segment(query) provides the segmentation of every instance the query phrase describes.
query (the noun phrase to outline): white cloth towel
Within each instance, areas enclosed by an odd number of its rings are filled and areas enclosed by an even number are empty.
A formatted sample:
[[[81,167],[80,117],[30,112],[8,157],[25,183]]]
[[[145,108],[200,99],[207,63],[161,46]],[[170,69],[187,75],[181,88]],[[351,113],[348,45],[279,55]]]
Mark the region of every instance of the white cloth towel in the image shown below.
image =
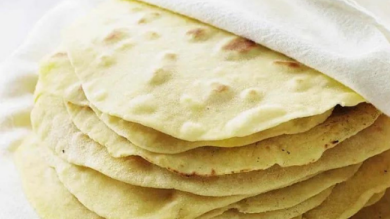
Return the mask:
[[[352,88],[385,113],[390,116],[390,33],[386,26],[390,28],[390,0],[355,0],[361,2],[364,6],[373,11],[369,12],[351,0],[141,0],[194,18],[250,39],[293,58],[326,74]],[[12,162],[9,149],[30,132],[29,115],[33,102],[32,95],[36,81],[36,75],[39,60],[48,53],[55,49],[60,42],[60,31],[76,18],[84,14],[102,0],[67,0],[47,14],[38,24],[23,46],[0,66],[0,205],[3,209],[0,213],[0,218],[11,219],[33,219],[38,217],[27,203],[21,190],[17,174]],[[375,16],[381,17],[380,21]]]

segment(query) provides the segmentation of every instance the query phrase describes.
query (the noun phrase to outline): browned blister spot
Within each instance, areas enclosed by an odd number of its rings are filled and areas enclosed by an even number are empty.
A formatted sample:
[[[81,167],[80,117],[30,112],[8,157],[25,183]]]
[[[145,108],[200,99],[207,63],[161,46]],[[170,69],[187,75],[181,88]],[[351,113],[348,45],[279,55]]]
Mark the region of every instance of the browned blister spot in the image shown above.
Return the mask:
[[[139,24],[143,24],[147,23],[147,19],[146,18],[143,18],[139,19],[137,23]]]
[[[215,87],[214,90],[215,91],[220,92],[227,91],[228,90],[228,86],[224,85],[219,85]]]
[[[161,84],[165,82],[169,79],[171,75],[171,71],[165,68],[158,68],[153,71],[150,80],[149,78],[149,83],[156,85],[157,85]]]
[[[149,30],[145,32],[144,35],[146,39],[151,40],[155,40],[159,38],[160,36],[160,34],[158,32],[150,30]]]
[[[161,14],[157,12],[151,12],[153,13],[146,14],[139,19],[137,23],[140,24],[144,24],[152,21],[161,16]]]
[[[257,44],[254,42],[250,40],[242,38],[237,38],[231,41],[227,44],[222,47],[223,50],[231,51],[235,51],[241,53],[246,53],[257,47]]]
[[[205,29],[201,28],[194,28],[196,29],[189,30],[187,33],[187,35],[191,35],[195,37],[200,37],[205,34],[206,30],[205,32]]]
[[[258,92],[256,90],[252,89],[248,91],[248,95],[253,96],[259,95],[258,94]]]
[[[200,28],[195,28],[188,31],[187,31],[186,35],[192,40],[198,41],[202,41],[206,40],[210,37],[210,33],[204,28],[202,28],[198,27]]]
[[[256,101],[256,102],[261,100],[264,96],[262,92],[255,88],[249,88],[244,90],[240,93],[240,97],[245,100],[248,101],[252,102]]]
[[[301,66],[301,64],[295,61],[274,61],[274,64],[288,67],[293,68],[300,68]]]
[[[116,42],[124,38],[126,34],[124,31],[125,30],[120,30],[118,29],[113,31],[103,40],[107,43],[109,43]]]
[[[218,93],[221,93],[229,90],[229,86],[225,85],[221,83],[219,83],[215,82],[211,84],[212,88],[212,90]]]
[[[176,60],[177,58],[177,54],[172,52],[168,52],[162,55],[164,56],[162,58],[166,60]]]

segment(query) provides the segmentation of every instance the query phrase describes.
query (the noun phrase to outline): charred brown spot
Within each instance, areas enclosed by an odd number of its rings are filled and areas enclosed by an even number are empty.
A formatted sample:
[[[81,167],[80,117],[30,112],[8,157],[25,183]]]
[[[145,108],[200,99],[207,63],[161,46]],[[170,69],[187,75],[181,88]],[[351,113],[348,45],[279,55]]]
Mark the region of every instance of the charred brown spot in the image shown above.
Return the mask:
[[[274,61],[274,64],[280,65],[292,68],[300,68],[301,66],[301,64],[297,62],[293,61]]]
[[[167,170],[174,173],[180,175],[180,176],[189,177],[200,176],[207,177],[211,175],[198,175],[195,171],[191,173],[183,173],[169,167],[166,167]]]
[[[211,171],[211,174],[209,175],[214,176],[216,175],[216,172],[213,168]]]
[[[191,172],[193,173],[187,174],[183,174],[187,177],[199,176],[198,175],[196,171],[195,171]],[[207,176],[209,175],[204,175]]]
[[[338,144],[339,142],[339,140],[335,140],[330,143],[334,144]]]
[[[327,144],[325,144],[325,149],[328,149],[329,147],[329,145]]]
[[[238,38],[231,41],[223,47],[224,50],[231,51],[235,51],[241,53],[246,53],[257,47],[257,44],[254,42],[250,40],[242,38]]]

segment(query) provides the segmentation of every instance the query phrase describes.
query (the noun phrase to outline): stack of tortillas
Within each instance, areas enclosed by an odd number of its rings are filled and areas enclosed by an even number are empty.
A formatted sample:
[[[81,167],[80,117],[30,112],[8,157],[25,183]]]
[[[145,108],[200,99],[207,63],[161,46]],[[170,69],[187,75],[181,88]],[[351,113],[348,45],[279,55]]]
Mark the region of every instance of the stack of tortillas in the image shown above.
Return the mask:
[[[102,5],[66,30],[61,48],[42,62],[35,98],[35,106],[31,114],[34,133],[17,151],[15,158],[18,165],[27,197],[40,216],[47,219],[69,218],[146,219],[216,218],[325,219],[367,218],[390,218],[389,208],[390,166],[390,120],[351,89],[322,74],[287,57],[250,41],[180,15],[138,2],[113,0]]]

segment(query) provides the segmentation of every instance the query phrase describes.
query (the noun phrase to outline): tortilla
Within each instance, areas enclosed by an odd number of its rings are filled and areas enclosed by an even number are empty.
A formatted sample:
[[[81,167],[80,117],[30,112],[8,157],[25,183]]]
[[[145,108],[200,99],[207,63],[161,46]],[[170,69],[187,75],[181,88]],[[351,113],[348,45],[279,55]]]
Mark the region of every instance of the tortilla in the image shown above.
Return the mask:
[[[229,33],[169,11],[134,1],[113,0],[103,4],[65,31],[64,42],[77,76],[80,80],[88,100],[101,111],[154,129],[172,136],[189,141],[217,140],[247,136],[276,126],[294,119],[322,114],[339,104],[343,106],[353,106],[366,101],[360,95],[338,82],[281,54]]]
[[[276,190],[266,193],[248,198],[234,204],[230,205],[230,208],[236,209],[240,212],[245,213],[259,213],[287,209],[297,205],[305,201],[338,184],[347,180],[355,174],[361,165],[355,165],[325,172],[307,180],[290,186],[288,187]]]
[[[320,206],[305,214],[304,217],[308,219],[347,219],[351,217],[364,207],[365,205],[370,199],[374,195],[383,191],[390,187],[390,175],[388,172],[390,169],[390,151],[387,151],[364,162],[359,171],[349,180],[336,186],[327,200]]]
[[[246,136],[242,137],[236,137],[222,140],[212,141],[196,141],[194,142],[182,140],[162,133],[150,128],[109,115],[100,111],[94,107],[92,107],[101,120],[111,129],[131,142],[136,145],[152,152],[168,154],[172,154],[184,152],[193,149],[205,146],[210,146],[228,148],[244,146],[258,142],[270,138],[287,134],[294,134],[306,132],[324,122],[332,113],[333,109],[326,111],[325,113],[313,116],[295,119],[281,124],[275,127]]]
[[[140,156],[152,163],[178,173],[185,175],[192,175],[193,173],[204,176],[213,176],[267,169],[275,165],[284,167],[305,165],[317,161],[322,155],[326,151],[334,147],[346,139],[354,135],[364,129],[373,124],[380,114],[374,107],[368,104],[362,104],[356,107],[347,109],[337,109],[335,113],[327,120],[322,124],[304,133],[292,135],[285,135],[269,139],[250,145],[242,147],[228,148],[202,147],[178,154],[159,154],[150,152],[142,149],[134,145],[108,128],[89,107],[81,107],[68,103],[67,108],[73,122],[79,130],[95,141],[107,148],[109,153],[115,157],[136,156]]]
[[[382,115],[373,125],[334,148],[324,153],[319,161],[305,166],[282,168],[276,166],[263,171],[255,171],[244,173],[210,177],[203,177],[195,176],[189,177],[178,175],[145,161],[141,158],[133,156],[122,158],[112,158],[103,146],[93,141],[78,130],[73,124],[66,111],[62,114],[57,113],[64,111],[65,107],[61,99],[51,96],[41,95],[34,108],[31,116],[34,129],[45,143],[59,156],[70,163],[91,168],[120,181],[139,186],[157,188],[175,189],[200,195],[209,196],[249,195],[258,194],[285,187],[304,180],[322,172],[360,163],[369,158],[390,149],[390,119]]]
[[[320,205],[324,202],[331,193],[333,188],[330,188],[313,197],[293,207],[276,211],[273,211],[262,213],[247,214],[241,213],[235,210],[229,210],[213,218],[216,219],[233,219],[237,218],[242,219],[271,219],[269,218],[276,219],[291,219],[297,217],[310,210]]]
[[[363,209],[351,218],[352,219],[369,219],[367,218],[374,219],[390,219],[390,207],[389,209],[390,203],[390,191],[389,188],[386,192],[385,196],[377,203],[376,204],[369,207]]]
[[[135,145],[152,152],[170,154],[178,153],[204,146],[233,147],[242,146],[284,134],[293,134],[307,131],[325,121],[331,115],[332,109],[322,114],[305,118],[296,119],[289,121],[270,129],[266,130],[247,136],[214,141],[202,141],[192,142],[181,140],[136,123],[129,122],[116,117],[110,116],[99,111],[100,118],[113,130],[126,138]],[[76,105],[83,106],[89,106],[91,105],[85,97],[84,92],[78,79],[74,73],[70,62],[65,52],[60,50],[42,63],[36,93],[35,95],[38,96],[42,93],[48,93],[62,97],[66,100]],[[118,152],[114,154],[124,154],[118,147]]]
[[[211,210],[223,207],[242,199],[242,196],[217,197],[208,197],[196,195],[175,190],[148,188],[135,186],[115,180],[91,169],[70,164],[53,155],[53,152],[49,163],[54,166],[61,181],[68,190],[84,205],[108,219],[126,219],[133,218],[142,219],[157,218],[161,219],[184,218],[195,218]]]
[[[35,96],[35,101],[42,93],[50,93],[61,96],[66,97],[70,100],[72,100],[76,103],[82,105],[88,105],[88,101],[85,96],[83,91],[81,85],[76,77],[73,72],[74,71],[67,54],[63,49],[58,49],[55,53],[49,56],[41,62],[39,72],[39,77],[34,94]]]
[[[384,191],[373,195],[365,205],[364,208],[365,206],[365,208],[373,205],[380,201],[384,196],[386,192],[387,191]]]
[[[86,208],[70,193],[66,190],[58,179],[57,175],[54,170],[45,162],[40,152],[39,143],[34,136],[24,141],[24,143],[20,146],[19,146],[14,155],[16,164],[20,173],[24,191],[28,199],[35,210],[42,219],[73,219],[77,218],[90,219],[104,219],[102,218]]]

